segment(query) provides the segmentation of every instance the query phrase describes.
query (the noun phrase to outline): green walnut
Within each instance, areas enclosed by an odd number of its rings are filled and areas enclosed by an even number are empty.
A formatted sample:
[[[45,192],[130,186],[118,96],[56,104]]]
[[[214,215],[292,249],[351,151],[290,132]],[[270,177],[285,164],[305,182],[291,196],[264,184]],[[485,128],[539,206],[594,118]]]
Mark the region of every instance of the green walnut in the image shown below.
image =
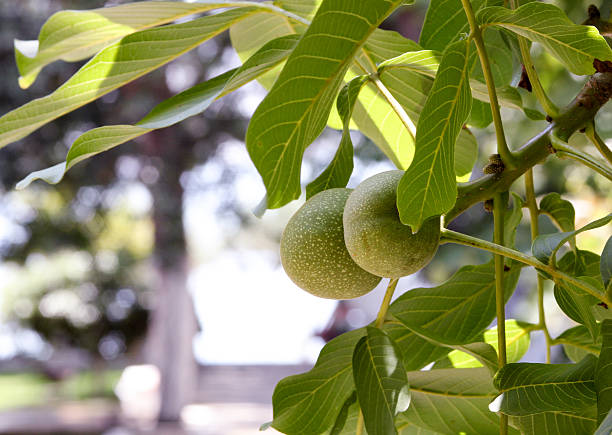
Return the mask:
[[[413,234],[410,227],[401,223],[396,205],[396,190],[404,171],[396,170],[377,174],[363,181],[350,195],[345,207],[343,217],[345,243],[352,258],[361,268],[378,276],[390,278],[397,278],[415,273],[429,263],[437,250],[440,237],[440,217],[431,218],[424,222],[419,231]]]
[[[349,299],[361,296],[371,291],[382,279],[362,269],[353,260],[345,247],[343,224],[343,209],[352,189],[336,188],[318,193],[308,200],[291,218],[285,228],[280,241],[280,257],[284,269],[293,282],[306,291],[318,297],[333,299]]]

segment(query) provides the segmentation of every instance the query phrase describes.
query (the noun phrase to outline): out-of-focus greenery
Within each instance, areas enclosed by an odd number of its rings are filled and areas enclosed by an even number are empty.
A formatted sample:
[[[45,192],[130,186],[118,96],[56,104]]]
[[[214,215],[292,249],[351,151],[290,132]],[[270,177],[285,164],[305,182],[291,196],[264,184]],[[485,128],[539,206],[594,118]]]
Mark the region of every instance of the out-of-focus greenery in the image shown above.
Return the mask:
[[[103,397],[114,398],[113,389],[117,383],[121,372],[117,370],[110,370],[100,372],[88,371],[79,373],[60,381],[53,381],[43,375],[32,373],[20,373],[0,374],[0,411],[8,410],[15,408],[48,404],[50,400],[79,400],[96,397]]]

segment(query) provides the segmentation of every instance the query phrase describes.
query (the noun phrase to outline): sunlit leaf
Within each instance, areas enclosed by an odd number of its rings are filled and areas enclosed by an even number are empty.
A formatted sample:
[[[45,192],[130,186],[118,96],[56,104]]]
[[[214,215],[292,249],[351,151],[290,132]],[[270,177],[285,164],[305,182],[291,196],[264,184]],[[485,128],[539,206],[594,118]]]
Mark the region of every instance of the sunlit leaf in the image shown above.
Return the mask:
[[[307,185],[306,190],[306,197],[307,199],[324,190],[336,187],[345,187],[349,180],[353,170],[353,146],[350,135],[350,122],[354,106],[358,98],[359,93],[363,86],[370,79],[366,74],[355,78],[342,88],[337,99],[337,108],[343,123],[343,132],[339,147],[332,161],[328,166],[317,178]]]
[[[37,41],[15,41],[15,52],[17,64],[20,74],[19,83],[22,88],[27,88],[32,84],[43,67],[56,60],[77,61],[90,57],[105,47],[134,32],[168,23],[190,15],[224,7],[253,6],[249,2],[213,1],[204,0],[197,3],[187,3],[163,1],[146,1],[96,9],[80,11],[68,10],[57,12],[48,19],[42,27]],[[35,47],[36,51],[32,54],[26,51],[26,47]]]
[[[595,71],[593,65],[593,60],[598,59],[603,61],[612,60],[612,51],[604,39],[595,27],[574,24],[558,6],[539,2],[533,2],[524,5],[515,10],[497,6],[484,8],[477,13],[477,19],[484,27],[497,26],[507,29],[540,44],[560,61],[574,74],[583,75],[591,74]]]
[[[366,336],[361,338],[355,348],[353,359],[353,374],[357,395],[364,418],[364,423],[369,435],[383,435],[397,433],[394,421],[397,414],[406,410],[410,402],[410,393],[405,370],[390,338],[378,328],[368,327]]]
[[[597,393],[597,401],[598,423],[602,423],[606,416],[612,409],[612,320],[606,318],[602,323],[601,328],[602,342],[602,346],[595,374],[595,386]]]
[[[425,371],[411,371],[406,374],[411,387],[411,402],[408,410],[400,415],[397,420],[398,427],[405,421],[432,431],[447,434],[466,433],[484,435],[495,435],[499,433],[499,417],[488,409],[489,402],[498,394],[493,386],[491,377],[487,369],[481,368],[470,368],[466,369],[445,369]],[[509,433],[517,433],[511,427]]]
[[[431,0],[429,4],[419,39],[419,44],[425,48],[442,51],[451,43],[457,40],[458,37],[463,34],[469,34],[470,30],[468,22],[462,5],[460,1],[450,0]],[[473,10],[476,11],[485,6],[487,0],[471,0]]]
[[[511,363],[504,366],[495,377],[495,384],[502,395],[499,405],[499,411],[509,415],[521,416],[550,411],[559,411],[576,412],[587,409],[596,403],[596,397],[594,381],[595,369],[598,360],[593,355],[589,355],[578,364]]]
[[[390,305],[390,313],[406,327],[425,337],[440,343],[453,345],[470,343],[478,340],[478,338],[495,317],[495,274],[492,262],[476,266],[464,266],[446,282],[436,287],[409,290]],[[514,290],[520,273],[520,267],[512,267],[504,273],[505,298],[509,298]]]
[[[17,184],[17,189],[26,188],[33,180],[40,179],[52,184],[58,183],[62,178],[65,172],[77,163],[156,129],[166,127],[182,121],[187,118],[199,114],[208,108],[213,101],[224,96],[274,67],[286,58],[297,43],[297,36],[289,35],[271,41],[255,53],[241,67],[229,71],[186,90],[164,101],[156,106],[140,121],[134,125],[117,125],[100,127],[86,132],[76,139],[69,150],[66,162],[30,174]]]
[[[455,202],[457,191],[454,168],[454,152],[455,142],[463,124],[469,115],[471,106],[471,96],[468,80],[468,45],[467,41],[458,41],[447,48],[443,55],[437,75],[418,122],[417,128],[415,157],[400,182],[398,189],[398,208],[401,221],[412,227],[413,231],[417,231],[425,220],[432,216],[440,215],[451,209]]]
[[[365,8],[363,3],[338,4],[330,0],[324,0],[311,24],[288,59],[273,87],[253,114],[246,136],[247,149],[266,186],[268,207],[277,208],[300,196],[300,171],[302,157],[305,149],[321,132],[325,126],[334,100],[349,66],[358,50],[373,31],[401,2],[380,0],[370,1]]]
[[[225,30],[234,23],[261,10],[256,7],[234,9],[215,15],[206,16],[185,23],[169,25],[163,27],[145,30],[128,35],[118,42],[104,49],[87,63],[65,83],[52,93],[46,96],[32,101],[0,117],[0,147],[24,137],[41,126],[118,88],[153,70],[158,68]],[[147,50],[142,50],[143,44],[147,45]]]
[[[512,319],[508,319],[505,323],[506,339],[506,346],[507,362],[515,362],[519,361],[529,348],[530,342],[530,333],[534,325],[529,324]],[[481,367],[482,365],[476,358],[464,352],[458,350],[454,350],[449,353],[447,357],[437,362],[433,368],[460,368]],[[486,330],[483,335],[482,341],[492,346],[496,351],[498,350],[497,333],[497,326]]]

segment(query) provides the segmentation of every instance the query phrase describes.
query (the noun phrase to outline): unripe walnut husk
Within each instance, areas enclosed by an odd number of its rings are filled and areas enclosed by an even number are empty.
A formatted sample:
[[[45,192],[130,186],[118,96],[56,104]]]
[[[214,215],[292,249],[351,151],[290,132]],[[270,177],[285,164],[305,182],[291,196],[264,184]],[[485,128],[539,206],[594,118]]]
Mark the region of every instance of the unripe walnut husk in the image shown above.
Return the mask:
[[[424,222],[418,232],[413,234],[410,227],[401,223],[396,204],[396,189],[405,171],[396,170],[381,173],[364,180],[350,195],[345,207],[343,217],[345,242],[349,253],[353,259],[360,267],[377,276],[391,278],[397,278],[415,273],[430,262],[438,248],[440,236],[440,217],[430,218]]]
[[[348,252],[344,241],[343,218],[343,210],[351,189],[335,188],[318,193],[308,200],[290,219],[282,234],[280,245],[280,255],[282,264],[287,274],[295,284],[315,296],[332,299],[349,299],[361,296],[373,290],[382,278],[364,270],[355,263]]]

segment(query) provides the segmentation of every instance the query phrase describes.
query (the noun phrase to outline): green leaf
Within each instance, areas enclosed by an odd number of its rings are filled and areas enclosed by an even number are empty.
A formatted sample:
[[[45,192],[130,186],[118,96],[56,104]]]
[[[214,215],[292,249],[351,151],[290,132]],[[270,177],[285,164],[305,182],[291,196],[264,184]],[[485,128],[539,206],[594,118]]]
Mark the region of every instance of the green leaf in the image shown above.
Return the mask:
[[[555,339],[555,342],[563,345],[564,350],[567,356],[574,362],[578,362],[584,358],[588,353],[598,356],[601,349],[601,336],[599,336],[597,341],[593,342],[592,336],[586,327],[582,325],[578,325],[563,332],[560,336]]]
[[[511,417],[510,422],[519,428],[524,435],[540,435],[544,434],[549,435],[590,434],[594,431],[596,425],[595,412],[595,408],[591,407],[583,411],[575,413],[563,411],[539,413],[520,417]]]
[[[411,387],[411,401],[409,409],[400,415],[397,420],[398,426],[408,422],[432,431],[447,434],[465,433],[483,435],[499,433],[499,417],[488,409],[489,402],[496,396],[497,392],[493,386],[489,372],[483,368],[470,368],[466,369],[445,369],[425,371],[411,371],[406,374]],[[509,433],[517,433],[511,429]]]
[[[349,126],[354,106],[358,98],[359,93],[363,86],[369,79],[369,75],[362,75],[356,77],[343,87],[338,96],[337,101],[337,107],[343,123],[343,131],[341,141],[338,149],[331,163],[317,178],[307,185],[306,190],[306,197],[307,199],[324,190],[336,187],[345,187],[349,180],[353,170],[353,145],[351,140]]]
[[[612,221],[612,213],[602,218],[592,222],[575,231],[547,234],[538,236],[533,242],[532,247],[532,251],[535,257],[541,262],[554,265],[556,253],[562,245],[577,235],[582,232],[600,227],[605,225]]]
[[[478,144],[475,137],[465,126],[462,130],[463,135],[459,133],[455,146],[454,170],[457,182],[465,182],[469,181],[474,166],[478,156]]]
[[[282,379],[276,387],[273,397],[274,416],[273,427],[282,432],[293,433],[321,433],[334,425],[343,406],[355,388],[352,373],[352,357],[356,343],[365,335],[365,328],[343,334],[327,343],[321,352],[314,368],[308,372]],[[391,321],[385,323],[383,330],[393,341],[402,354],[402,364],[406,370],[417,370],[448,353],[448,349],[442,348],[430,343],[416,335],[399,323]]]
[[[609,435],[612,431],[612,409],[607,415],[603,422],[600,425],[595,432],[594,435]]]
[[[603,421],[612,408],[612,320],[606,318],[602,323],[601,329],[602,341],[602,346],[595,374],[595,386],[597,393],[598,424]]]
[[[604,288],[608,288],[610,281],[612,277],[612,237],[609,237],[605,245],[601,255],[600,266],[600,273],[604,284]]]
[[[454,169],[454,148],[457,137],[470,112],[472,99],[468,82],[468,41],[457,41],[445,50],[437,75],[418,122],[416,138],[416,150],[414,160],[402,178],[398,187],[398,208],[401,221],[412,227],[413,231],[418,231],[422,223],[430,217],[443,214],[452,208],[456,200],[457,190]]]
[[[594,379],[597,358],[590,355],[577,364],[510,363],[504,366],[495,377],[495,385],[502,395],[497,405],[502,413],[510,415],[520,416],[549,411],[562,411],[575,412],[588,409],[596,403]]]
[[[553,222],[561,231],[570,232],[575,230],[575,212],[571,202],[568,201],[561,198],[560,194],[556,192],[552,192],[543,197],[539,206],[540,210],[551,218]]]
[[[20,74],[19,83],[22,88],[27,88],[32,84],[43,67],[57,60],[76,61],[90,57],[105,47],[134,32],[168,23],[187,16],[219,8],[239,6],[253,6],[249,2],[203,1],[193,4],[164,1],[145,1],[136,3],[130,3],[111,7],[80,11],[67,10],[58,12],[51,16],[42,27],[37,41],[15,41],[15,52],[17,64]],[[36,53],[26,53],[26,47],[37,47]]]
[[[469,118],[467,124],[474,127],[484,129],[492,123],[492,114],[490,106],[491,105],[475,98],[472,103],[472,107]]]
[[[515,362],[519,361],[529,348],[530,342],[530,333],[534,325],[529,324],[512,319],[509,319],[505,321],[507,362]],[[452,350],[445,359],[439,361],[434,365],[434,369],[443,368],[462,368],[481,367],[482,365],[476,358],[464,352],[457,350]],[[496,326],[485,331],[482,337],[482,341],[492,346],[496,353],[498,349],[497,336],[497,328]]]
[[[290,35],[296,35],[300,36],[306,30],[306,25],[297,21],[289,19],[289,17],[271,12],[264,12],[250,16],[234,25],[230,28],[230,38],[232,45],[242,62],[246,62],[251,56],[259,50],[267,43],[277,38]],[[265,89],[269,90],[278,76],[284,64],[279,64],[263,75],[258,77],[258,81]]]
[[[425,48],[442,51],[450,44],[462,36],[470,33],[469,24],[461,2],[452,0],[432,0],[429,5],[421,33],[419,43]],[[502,39],[499,31],[495,29],[488,29],[484,39],[494,80],[497,86],[508,84],[512,77],[513,64],[511,51]],[[500,0],[471,0],[474,13],[486,6],[500,5],[504,3]],[[475,57],[472,66],[471,77],[484,82],[484,77],[479,61]]]
[[[253,114],[246,136],[247,149],[265,184],[269,208],[277,208],[300,196],[300,170],[302,157],[305,149],[322,131],[327,121],[332,105],[346,72],[358,50],[382,20],[400,4],[399,0],[390,1],[380,0],[369,1],[367,9],[360,3],[339,4],[331,0],[324,0],[304,35],[287,60],[286,64],[271,90]]]
[[[429,4],[419,39],[419,44],[425,48],[439,51],[443,51],[448,45],[457,40],[459,36],[470,32],[469,24],[462,5],[460,1],[450,0],[431,0]],[[473,10],[476,11],[485,6],[485,0],[471,0]]]
[[[118,88],[167,63],[200,44],[225,30],[234,23],[248,16],[259,12],[261,8],[249,7],[230,10],[219,14],[207,16],[184,23],[140,31],[127,36],[120,41],[104,49],[86,64],[65,83],[52,93],[44,97],[32,101],[0,117],[0,147],[24,137],[41,126]],[[147,50],[141,48],[146,44]]]
[[[285,378],[278,383],[273,393],[274,417],[272,426],[281,432],[288,433],[321,433],[333,425],[344,404],[355,389],[351,368],[353,351],[358,341],[366,333],[364,328],[340,335],[325,345],[313,369],[305,373]]]
[[[379,81],[369,81],[361,91],[353,113],[351,128],[355,128],[372,140],[398,169],[406,169],[412,160],[414,153],[414,128],[409,129],[402,115],[414,124],[426,98],[426,92],[430,87],[432,80],[419,74],[404,74],[399,80],[389,84],[388,77],[379,77]],[[362,48],[346,76],[345,81],[356,75],[376,72],[376,64],[407,51],[419,50],[421,48],[415,42],[405,38],[395,32],[376,29],[370,36]],[[396,86],[408,87],[409,93],[399,95]],[[338,117],[333,111],[328,124],[333,127],[333,118]],[[399,104],[392,105],[388,97],[390,95],[395,98]]]
[[[597,318],[594,309],[599,301],[598,299],[572,284],[564,282],[557,282],[554,289],[554,296],[560,308],[573,320],[586,326],[591,334],[591,340],[597,339],[599,328],[596,322]],[[587,282],[592,286],[599,289],[603,292],[601,281],[599,279],[599,265],[600,259],[598,255],[589,251],[579,250],[567,252],[558,263],[558,269],[573,276],[580,277],[581,280]]]
[[[534,42],[538,42],[561,62],[574,74],[583,75],[591,74],[595,71],[593,65],[594,58],[604,61],[612,59],[612,51],[604,39],[595,27],[578,25],[570,21],[561,9],[554,5],[536,2],[523,5],[514,11],[503,7],[488,7],[481,10],[477,13],[478,22],[485,27],[492,26],[499,26],[525,37]]]
[[[153,108],[150,113],[135,125],[125,125],[105,126],[88,131],[75,140],[68,153],[66,162],[30,174],[16,185],[18,189],[23,189],[36,179],[42,179],[48,183],[55,184],[61,180],[66,171],[79,162],[156,129],[169,126],[202,112],[209,107],[212,102],[224,96],[274,67],[286,58],[297,43],[298,36],[294,35],[288,35],[271,41],[250,57],[241,67],[229,71],[186,90],[162,102]]]
[[[353,376],[360,405],[364,418],[364,424],[369,434],[374,435],[396,434],[394,419],[397,414],[406,410],[410,402],[410,392],[405,370],[390,338],[378,328],[368,327],[366,336],[360,339],[355,348],[353,356]]]
[[[464,266],[447,281],[439,286],[431,288],[421,288],[408,291],[391,304],[389,312],[406,327],[418,334],[444,344],[453,345],[475,342],[495,317],[495,274],[493,264],[489,263],[476,266]],[[505,296],[507,300],[511,295],[516,285],[520,271],[520,267],[514,266],[504,273]]]
[[[403,365],[406,370],[417,370],[422,368],[429,363],[439,359],[450,352],[449,348],[440,346],[425,339],[416,334],[396,320],[386,320],[384,327],[385,332],[389,335],[403,356],[402,361]]]
[[[312,19],[321,3],[322,3],[322,0],[275,0],[274,3],[277,6],[288,11],[303,17],[308,20],[312,20]]]
[[[579,323],[585,325],[591,335],[593,342],[597,339],[599,328],[594,314],[593,307],[600,301],[593,296],[585,292],[580,288],[571,283],[565,282],[554,285],[554,295],[556,300],[560,308],[572,319]],[[596,279],[587,276],[585,277],[580,277],[581,280],[590,284],[595,287],[599,287],[600,283]]]

